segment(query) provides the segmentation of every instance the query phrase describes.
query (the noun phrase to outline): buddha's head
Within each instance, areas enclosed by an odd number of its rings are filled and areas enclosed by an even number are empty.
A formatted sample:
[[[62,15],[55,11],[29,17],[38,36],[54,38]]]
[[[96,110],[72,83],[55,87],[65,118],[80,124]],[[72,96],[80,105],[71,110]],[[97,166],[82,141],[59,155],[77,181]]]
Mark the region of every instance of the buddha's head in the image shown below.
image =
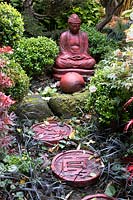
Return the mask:
[[[80,29],[81,21],[77,14],[72,14],[68,19],[68,23],[70,31],[74,34],[78,33]]]

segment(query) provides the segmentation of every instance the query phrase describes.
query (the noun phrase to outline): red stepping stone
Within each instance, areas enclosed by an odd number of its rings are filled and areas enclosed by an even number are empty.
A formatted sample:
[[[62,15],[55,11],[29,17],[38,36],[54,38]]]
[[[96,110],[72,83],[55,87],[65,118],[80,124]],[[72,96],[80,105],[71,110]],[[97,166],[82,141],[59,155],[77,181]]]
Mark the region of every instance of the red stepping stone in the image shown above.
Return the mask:
[[[100,175],[103,167],[103,163],[101,161],[99,157],[95,158],[94,153],[89,151],[81,150],[70,150],[56,155],[52,161],[52,163],[51,167],[56,176],[65,181],[66,181],[74,186],[83,187],[96,181]]]
[[[96,194],[92,195],[89,195],[83,198],[82,200],[118,200],[112,197],[110,197],[105,194]]]
[[[42,141],[48,145],[50,145],[58,143],[59,141],[60,140],[67,137],[71,134],[73,130],[71,126],[64,123],[52,121],[53,122],[45,122],[36,124],[35,123],[32,127],[33,132],[35,133],[34,138],[35,139],[41,141]]]

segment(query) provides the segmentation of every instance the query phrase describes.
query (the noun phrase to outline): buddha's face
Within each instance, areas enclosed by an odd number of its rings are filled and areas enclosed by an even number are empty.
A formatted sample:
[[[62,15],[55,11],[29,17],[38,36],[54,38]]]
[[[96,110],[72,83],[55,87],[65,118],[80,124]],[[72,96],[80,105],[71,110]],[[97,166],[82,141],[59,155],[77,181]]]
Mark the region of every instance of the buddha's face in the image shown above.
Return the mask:
[[[80,23],[75,23],[71,22],[70,24],[69,22],[69,26],[70,32],[72,32],[74,34],[78,33],[80,29]]]

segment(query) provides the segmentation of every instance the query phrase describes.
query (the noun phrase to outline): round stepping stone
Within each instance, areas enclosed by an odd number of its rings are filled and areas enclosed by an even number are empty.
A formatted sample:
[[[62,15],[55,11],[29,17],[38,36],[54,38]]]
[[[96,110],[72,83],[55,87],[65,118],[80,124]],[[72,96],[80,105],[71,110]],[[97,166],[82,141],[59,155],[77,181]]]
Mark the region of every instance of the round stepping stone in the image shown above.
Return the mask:
[[[53,158],[51,166],[52,170],[57,177],[65,181],[73,186],[83,187],[96,181],[100,175],[103,167],[103,164],[100,158],[96,157],[95,156],[93,152],[82,150],[71,150],[59,154],[57,155]]]
[[[82,200],[117,200],[115,198],[107,196],[106,194],[96,194],[92,195],[89,195],[83,198]]]
[[[57,122],[53,121],[49,122],[45,121],[47,122],[38,123],[33,125],[32,128],[33,132],[35,133],[34,138],[34,139],[44,142],[45,144],[50,145],[58,143],[61,139],[68,137],[73,131],[72,127],[71,126],[66,124],[66,123]]]

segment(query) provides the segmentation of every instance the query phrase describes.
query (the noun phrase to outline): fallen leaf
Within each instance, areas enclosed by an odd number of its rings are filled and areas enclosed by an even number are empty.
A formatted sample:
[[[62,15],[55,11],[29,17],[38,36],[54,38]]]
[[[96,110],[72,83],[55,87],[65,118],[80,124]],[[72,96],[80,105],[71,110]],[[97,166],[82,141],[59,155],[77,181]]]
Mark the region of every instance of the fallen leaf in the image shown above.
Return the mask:
[[[81,146],[81,144],[80,142],[76,150],[80,150]]]
[[[73,192],[74,191],[70,191],[66,196],[64,199],[64,200],[68,200],[71,195]]]
[[[70,133],[69,138],[70,139],[74,139],[75,137],[75,131],[74,130]]]
[[[97,174],[93,172],[89,174],[92,178],[93,177],[97,176]]]
[[[58,144],[53,147],[48,149],[48,150],[50,153],[57,152],[59,149],[59,144]]]

